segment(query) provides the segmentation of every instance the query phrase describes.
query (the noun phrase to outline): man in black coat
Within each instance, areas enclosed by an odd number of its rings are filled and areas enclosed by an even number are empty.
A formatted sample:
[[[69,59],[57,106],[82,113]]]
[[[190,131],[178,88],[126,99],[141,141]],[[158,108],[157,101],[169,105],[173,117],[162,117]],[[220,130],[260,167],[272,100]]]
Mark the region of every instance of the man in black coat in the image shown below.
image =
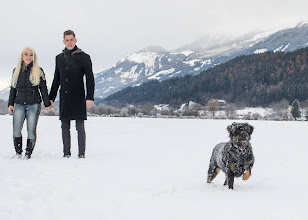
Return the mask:
[[[84,120],[87,120],[87,112],[86,108],[91,108],[94,103],[94,78],[92,70],[92,65],[90,56],[77,47],[76,44],[77,40],[73,31],[69,30],[64,32],[64,38],[63,42],[66,46],[62,53],[56,56],[56,67],[53,81],[49,97],[53,105],[53,103],[57,95],[58,89],[60,85],[60,107],[59,112],[61,121],[64,156],[68,158],[71,156],[70,120],[76,120],[76,129],[78,133],[78,143],[79,151],[78,158],[84,158],[85,154],[85,145],[86,139],[84,125]],[[86,79],[86,94],[85,96],[84,81],[84,75]]]

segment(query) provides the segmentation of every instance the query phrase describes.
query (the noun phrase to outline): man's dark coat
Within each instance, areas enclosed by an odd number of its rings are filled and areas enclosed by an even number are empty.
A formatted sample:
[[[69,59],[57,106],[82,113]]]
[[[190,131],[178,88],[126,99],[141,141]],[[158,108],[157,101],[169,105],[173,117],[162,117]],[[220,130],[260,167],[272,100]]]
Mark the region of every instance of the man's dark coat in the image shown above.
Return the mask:
[[[77,48],[77,50],[73,51],[69,60],[65,59],[64,52],[56,56],[56,67],[53,81],[51,89],[49,96],[50,100],[54,101],[57,95],[58,89],[60,85],[60,107],[59,112],[60,116],[60,120],[64,119],[77,120],[87,120],[86,100],[94,100],[94,78],[92,70],[92,65],[91,61],[90,56],[82,51],[81,49]],[[86,88],[87,92],[85,97],[84,79],[84,75],[86,78]]]

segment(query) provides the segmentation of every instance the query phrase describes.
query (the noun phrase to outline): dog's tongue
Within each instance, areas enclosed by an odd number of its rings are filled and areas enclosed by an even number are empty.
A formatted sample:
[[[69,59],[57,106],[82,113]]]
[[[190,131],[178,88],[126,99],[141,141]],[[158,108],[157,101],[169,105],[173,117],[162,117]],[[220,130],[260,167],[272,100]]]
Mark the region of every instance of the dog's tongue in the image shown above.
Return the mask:
[[[244,145],[239,148],[244,149],[248,146]]]

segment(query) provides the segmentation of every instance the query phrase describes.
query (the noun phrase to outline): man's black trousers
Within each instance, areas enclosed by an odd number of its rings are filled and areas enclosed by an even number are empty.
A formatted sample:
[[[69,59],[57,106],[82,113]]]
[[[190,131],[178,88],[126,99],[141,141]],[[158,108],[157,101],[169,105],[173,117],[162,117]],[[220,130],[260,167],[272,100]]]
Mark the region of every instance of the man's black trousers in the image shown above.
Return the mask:
[[[71,141],[70,128],[70,124],[71,120],[69,119],[62,119],[61,121],[62,133],[63,147],[64,155],[71,155]],[[85,153],[86,137],[84,124],[84,120],[76,120],[76,128],[78,136],[78,143],[79,155],[84,155]]]

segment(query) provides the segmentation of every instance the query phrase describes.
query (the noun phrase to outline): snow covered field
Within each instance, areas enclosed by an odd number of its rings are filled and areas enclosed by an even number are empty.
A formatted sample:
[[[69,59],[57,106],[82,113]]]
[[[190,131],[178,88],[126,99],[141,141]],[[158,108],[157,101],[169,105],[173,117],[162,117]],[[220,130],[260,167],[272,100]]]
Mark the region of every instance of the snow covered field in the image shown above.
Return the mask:
[[[302,220],[307,218],[308,146],[308,122],[249,121],[255,128],[251,141],[256,159],[251,178],[245,182],[239,178],[235,179],[234,191],[222,186],[224,182],[224,174],[220,173],[211,185],[206,184],[206,175],[212,150],[217,143],[228,140],[226,126],[234,122],[226,120],[170,119],[114,118],[89,118],[86,123],[87,139],[86,159],[77,159],[77,145],[75,123],[72,123],[72,158],[63,158],[60,122],[57,117],[40,117],[38,128],[38,141],[31,160],[20,160],[10,158],[14,155],[11,116],[0,116],[1,145],[0,164],[0,220],[21,220],[25,219],[54,220],[84,219],[93,220],[172,220],[239,219],[262,220],[273,219],[286,220],[295,219]],[[24,133],[24,143],[26,139],[26,133]]]

